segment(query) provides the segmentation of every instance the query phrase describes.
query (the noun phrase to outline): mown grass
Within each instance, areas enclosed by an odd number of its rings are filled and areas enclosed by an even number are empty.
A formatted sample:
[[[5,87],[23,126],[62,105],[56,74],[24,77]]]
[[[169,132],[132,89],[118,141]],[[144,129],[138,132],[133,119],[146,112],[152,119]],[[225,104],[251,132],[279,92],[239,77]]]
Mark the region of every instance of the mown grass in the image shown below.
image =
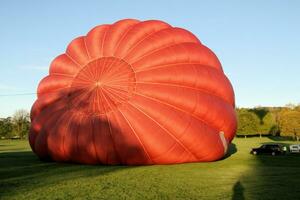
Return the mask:
[[[31,152],[27,141],[12,141],[6,140],[0,141],[0,199],[300,199],[300,156],[295,155],[277,156],[253,156],[249,154],[250,149],[263,143],[274,142],[289,144],[294,142],[282,140],[278,141],[268,138],[235,138],[231,147],[231,155],[225,159],[216,162],[206,163],[194,163],[174,165],[139,166],[130,167],[126,166],[90,166],[49,162],[42,162]]]

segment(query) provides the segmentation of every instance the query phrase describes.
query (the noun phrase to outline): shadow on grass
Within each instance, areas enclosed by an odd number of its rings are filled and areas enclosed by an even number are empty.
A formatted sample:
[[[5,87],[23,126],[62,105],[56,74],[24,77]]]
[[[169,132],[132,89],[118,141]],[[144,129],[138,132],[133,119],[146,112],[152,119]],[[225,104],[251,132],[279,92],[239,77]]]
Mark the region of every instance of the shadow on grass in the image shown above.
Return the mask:
[[[282,137],[274,136],[267,136],[268,138],[274,141],[293,141],[293,138],[289,136],[284,136],[286,137],[280,136]]]
[[[244,191],[245,189],[240,181],[237,181],[233,187],[233,193],[232,200],[243,200],[245,199],[244,195]]]
[[[54,184],[60,181],[64,181],[73,180],[80,178],[85,178],[89,177],[100,176],[120,170],[128,169],[134,167],[122,166],[103,166],[99,165],[95,166],[91,165],[83,165],[62,163],[58,163],[49,161],[47,162],[39,160],[36,155],[29,151],[25,151],[23,152],[6,152],[0,153],[0,200],[2,195],[8,196],[13,194],[16,190],[24,188],[33,188],[42,187],[49,184],[53,183]]]
[[[274,156],[270,155],[249,155],[252,161],[248,164],[251,168],[248,173],[242,175],[233,187],[233,194],[232,199],[243,199],[244,195],[251,199],[270,199],[274,200],[279,199],[299,199],[300,195],[300,189],[299,185],[300,175],[300,155],[288,153],[287,154]],[[284,146],[289,146],[290,142],[279,138],[275,141],[282,141],[280,142],[272,142],[275,140],[268,142],[261,142],[258,146],[265,144],[280,144]]]
[[[230,143],[228,147],[228,149],[226,155],[220,160],[223,160],[229,157],[237,152],[237,149],[236,144],[232,143]]]
[[[255,167],[256,173],[256,179],[257,183],[258,183],[256,187],[258,187],[257,194],[260,194],[262,198],[261,199],[298,199],[300,195],[300,189],[299,185],[300,175],[300,156],[293,154],[289,154],[285,155],[275,156],[264,155],[255,157],[258,162],[256,168]]]

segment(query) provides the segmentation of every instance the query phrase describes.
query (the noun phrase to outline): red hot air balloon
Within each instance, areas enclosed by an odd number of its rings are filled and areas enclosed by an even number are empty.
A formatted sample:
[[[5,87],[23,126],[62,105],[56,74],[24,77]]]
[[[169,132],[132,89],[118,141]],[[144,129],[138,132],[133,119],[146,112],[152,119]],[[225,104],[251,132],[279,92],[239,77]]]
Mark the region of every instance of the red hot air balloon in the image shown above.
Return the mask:
[[[49,74],[40,83],[38,87],[38,97],[31,110],[31,118],[32,122],[29,139],[32,150],[42,159],[51,159],[55,161],[84,163],[89,164],[115,164],[138,165],[163,164],[210,161],[218,160],[223,157],[236,132],[236,120],[233,88],[224,73],[217,57],[210,49],[205,46],[190,32],[181,28],[173,27],[166,23],[158,20],[140,21],[132,19],[125,19],[110,25],[101,25],[94,28],[85,36],[74,39],[69,45],[65,53],[55,58],[51,64]]]

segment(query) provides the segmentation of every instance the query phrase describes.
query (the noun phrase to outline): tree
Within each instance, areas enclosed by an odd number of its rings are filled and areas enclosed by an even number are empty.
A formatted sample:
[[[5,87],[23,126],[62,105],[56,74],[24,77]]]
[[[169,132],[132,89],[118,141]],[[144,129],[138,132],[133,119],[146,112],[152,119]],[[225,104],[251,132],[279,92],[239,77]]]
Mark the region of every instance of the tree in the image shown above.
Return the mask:
[[[274,115],[275,123],[275,125],[271,127],[270,131],[270,135],[271,134],[274,136],[280,136],[280,113],[286,108],[278,107],[272,107],[274,108],[270,108],[270,112]]]
[[[274,113],[270,112],[268,112],[263,118],[260,124],[259,125],[258,129],[259,133],[264,134],[276,134],[277,127],[276,124],[276,117]]]
[[[238,120],[238,124],[237,135],[253,135],[258,133],[258,128],[260,123],[260,119],[257,116],[257,115],[252,112],[248,112],[250,111],[246,109],[238,109],[237,112]]]
[[[16,134],[17,135],[21,137],[19,138],[24,138],[24,135],[28,135],[27,134],[29,130],[30,125],[30,121],[29,112],[27,110],[21,109],[15,112],[13,116],[14,130]]]
[[[11,117],[6,117],[8,118],[4,118],[0,120],[0,137],[8,138],[12,136],[13,126],[12,120]]]
[[[262,135],[266,135],[271,133],[271,132],[276,134],[278,128],[276,125],[276,116],[272,111],[271,113],[271,109],[266,107],[255,107],[257,108],[249,109],[249,111],[254,113],[255,114],[256,114],[260,121],[260,122],[257,128],[259,134]]]
[[[261,107],[256,107],[252,109],[249,109],[250,112],[252,112],[257,115],[257,116],[260,120],[260,124],[263,124],[263,120],[265,116],[269,113],[269,110],[267,108]]]
[[[289,110],[285,110],[280,113],[280,123],[281,135],[288,136],[299,137],[300,135],[300,112],[296,110],[291,110],[291,109]]]
[[[294,109],[295,111],[299,111],[300,113],[300,104],[298,104]]]

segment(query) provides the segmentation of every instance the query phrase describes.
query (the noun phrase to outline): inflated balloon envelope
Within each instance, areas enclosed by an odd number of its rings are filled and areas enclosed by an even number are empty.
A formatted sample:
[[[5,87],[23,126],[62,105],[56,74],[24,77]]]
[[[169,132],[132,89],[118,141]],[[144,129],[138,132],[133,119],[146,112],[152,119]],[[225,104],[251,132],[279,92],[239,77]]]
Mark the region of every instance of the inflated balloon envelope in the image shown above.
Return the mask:
[[[84,163],[89,164],[115,164],[138,165],[163,164],[209,161],[214,161],[223,157],[236,132],[236,120],[233,88],[224,73],[218,59],[214,53],[200,42],[193,34],[186,30],[171,26],[164,22],[156,20],[142,21],[131,19],[125,19],[110,25],[101,25],[94,28],[85,36],[74,39],[67,48],[66,52],[54,59],[50,66],[49,75],[42,80],[38,87],[38,97],[31,110],[31,118],[32,122],[29,139],[32,150],[42,159],[51,159],[55,161]]]

